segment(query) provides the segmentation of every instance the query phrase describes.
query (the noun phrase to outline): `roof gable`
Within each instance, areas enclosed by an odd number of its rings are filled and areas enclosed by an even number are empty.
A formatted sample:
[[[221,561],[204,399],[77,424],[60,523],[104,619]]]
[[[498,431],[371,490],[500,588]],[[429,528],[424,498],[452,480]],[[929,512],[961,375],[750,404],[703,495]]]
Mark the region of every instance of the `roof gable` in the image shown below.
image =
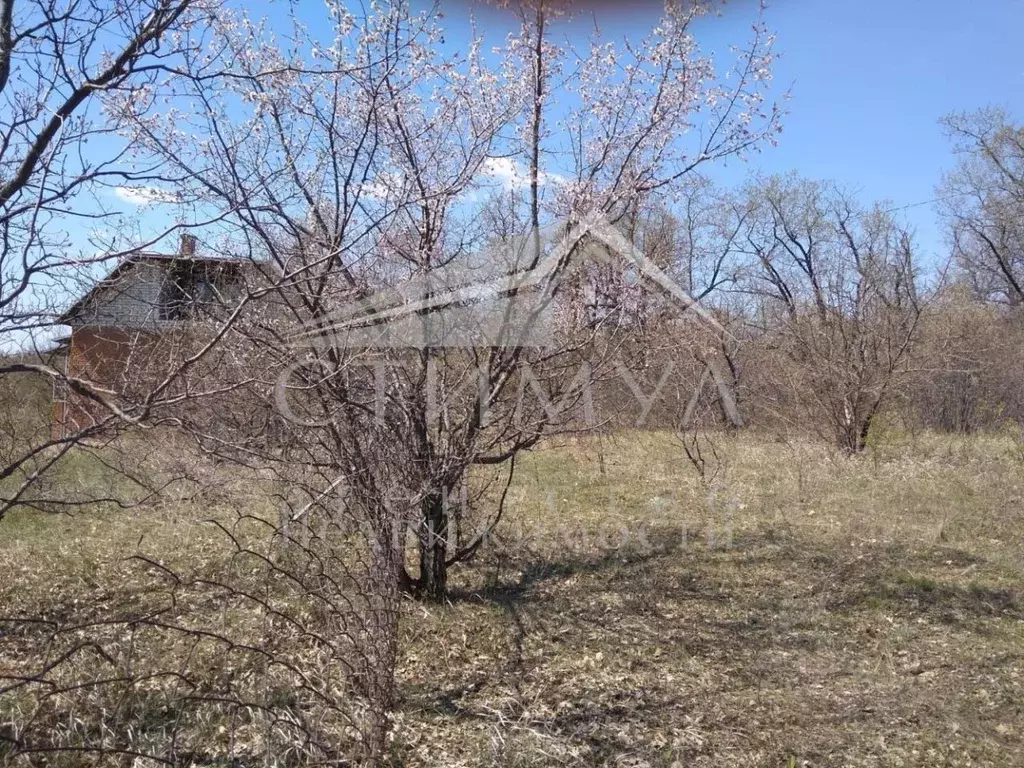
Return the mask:
[[[58,323],[71,326],[90,325],[105,325],[137,327],[159,322],[160,290],[171,270],[183,265],[208,265],[237,272],[245,262],[232,259],[151,253],[138,253],[124,259],[109,273],[57,318]]]

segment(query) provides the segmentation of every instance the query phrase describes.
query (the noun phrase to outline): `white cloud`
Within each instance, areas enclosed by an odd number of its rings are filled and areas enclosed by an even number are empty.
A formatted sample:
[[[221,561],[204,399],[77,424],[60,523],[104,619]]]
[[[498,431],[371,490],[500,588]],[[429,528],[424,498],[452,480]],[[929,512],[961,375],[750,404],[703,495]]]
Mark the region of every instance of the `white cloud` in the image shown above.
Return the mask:
[[[482,175],[497,180],[507,189],[517,190],[528,186],[530,182],[529,171],[524,165],[511,158],[500,158],[492,157],[486,159],[482,166]],[[537,179],[541,185],[552,183],[561,183],[564,178],[558,175],[541,171]]]
[[[482,169],[483,175],[500,181],[503,186],[513,189],[518,189],[528,184],[528,174],[522,166],[511,158],[487,158],[483,164]]]
[[[180,198],[176,194],[153,187],[143,186],[134,187],[120,186],[114,189],[114,194],[120,199],[128,203],[141,206],[156,203],[172,203],[179,202]]]
[[[373,180],[368,181],[361,187],[361,193],[370,199],[380,203],[393,198],[401,198],[405,191],[406,183],[404,175],[390,171],[379,171]]]

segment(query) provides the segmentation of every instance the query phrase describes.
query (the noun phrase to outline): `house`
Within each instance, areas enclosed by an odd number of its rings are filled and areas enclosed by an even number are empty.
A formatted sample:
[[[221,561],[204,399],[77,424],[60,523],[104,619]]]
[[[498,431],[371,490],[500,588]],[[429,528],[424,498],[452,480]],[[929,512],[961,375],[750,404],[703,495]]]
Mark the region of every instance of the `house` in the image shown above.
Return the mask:
[[[58,323],[71,327],[71,334],[60,340],[64,371],[71,378],[84,379],[107,391],[125,395],[144,393],[148,385],[163,378],[169,366],[167,347],[198,323],[217,318],[219,308],[224,308],[242,284],[244,262],[196,254],[196,238],[183,234],[178,254],[137,253],[127,257],[58,318]],[[59,381],[53,392],[53,421],[55,437],[84,428],[106,415],[86,397],[70,392]]]

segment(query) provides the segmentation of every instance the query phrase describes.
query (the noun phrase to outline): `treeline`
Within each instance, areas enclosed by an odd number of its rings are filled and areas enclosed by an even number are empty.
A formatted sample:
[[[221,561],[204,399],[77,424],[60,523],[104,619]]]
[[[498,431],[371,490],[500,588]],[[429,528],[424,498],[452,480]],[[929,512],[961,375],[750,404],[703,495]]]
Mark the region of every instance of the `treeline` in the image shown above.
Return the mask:
[[[652,361],[644,370],[642,391],[666,393],[643,421],[647,427],[678,426],[711,360],[728,378],[744,425],[815,433],[852,453],[863,449],[879,416],[905,427],[967,432],[1024,423],[1024,130],[995,109],[944,120],[959,154],[959,166],[944,179],[937,197],[950,249],[947,254],[924,254],[894,208],[882,202],[867,206],[839,185],[791,176],[755,179],[738,192],[721,192],[705,182],[691,186],[671,214],[654,208],[634,217],[630,225],[647,258],[672,275],[724,328],[713,331],[698,314],[663,302],[641,307],[625,298],[632,286],[629,279],[607,282],[594,292],[591,313],[603,319],[614,305],[641,334],[636,343]],[[708,424],[718,420],[736,426],[720,406],[719,386],[704,387],[703,407],[692,415]],[[608,390],[627,424],[640,410],[629,405],[631,388],[619,386]],[[670,386],[661,380],[671,366]]]

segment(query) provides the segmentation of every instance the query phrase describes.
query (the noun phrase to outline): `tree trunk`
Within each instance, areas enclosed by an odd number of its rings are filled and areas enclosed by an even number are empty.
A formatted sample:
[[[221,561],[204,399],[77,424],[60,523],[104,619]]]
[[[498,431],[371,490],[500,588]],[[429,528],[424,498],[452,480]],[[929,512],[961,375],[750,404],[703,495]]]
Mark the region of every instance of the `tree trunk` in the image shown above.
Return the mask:
[[[419,545],[420,551],[420,577],[419,588],[421,595],[430,600],[443,601],[447,593],[447,541],[448,529],[447,512],[444,494],[440,489],[427,495],[421,503],[422,517],[422,528]]]
[[[872,422],[873,414],[869,414],[864,418],[857,436],[857,440],[855,448],[855,453],[863,452],[867,447],[867,442]]]
[[[744,428],[744,422],[740,413],[737,394],[737,372],[733,361],[728,356],[724,355],[727,365],[727,372],[723,371],[722,367],[717,359],[711,358],[708,362],[708,367],[714,379],[718,392],[718,400],[722,419],[727,429],[737,430]]]
[[[382,765],[388,752],[388,737],[391,726],[390,714],[395,710],[395,670],[397,661],[398,639],[399,590],[401,565],[395,545],[395,520],[386,505],[366,505],[372,510],[366,530],[370,553],[366,571],[361,581],[361,591],[365,601],[360,629],[351,634],[356,646],[355,662],[357,671],[355,679],[357,691],[364,696],[367,704],[366,716],[361,725],[364,765],[373,766]]]

